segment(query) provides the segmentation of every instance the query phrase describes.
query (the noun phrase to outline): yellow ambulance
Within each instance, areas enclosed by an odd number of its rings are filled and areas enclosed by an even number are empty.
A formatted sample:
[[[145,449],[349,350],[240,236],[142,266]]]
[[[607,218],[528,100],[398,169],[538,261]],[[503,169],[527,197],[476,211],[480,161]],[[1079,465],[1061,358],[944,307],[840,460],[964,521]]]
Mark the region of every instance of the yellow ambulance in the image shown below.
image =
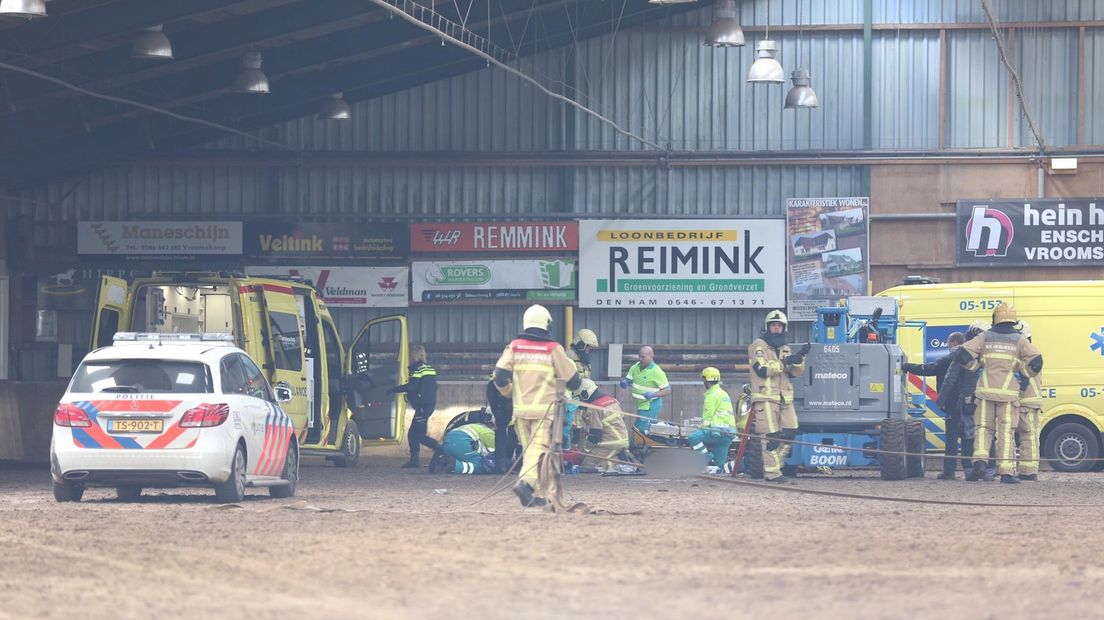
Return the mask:
[[[294,422],[302,454],[320,455],[343,467],[356,466],[363,445],[397,444],[404,430],[405,404],[402,395],[391,395],[389,389],[407,381],[408,339],[405,316],[380,317],[367,322],[347,347],[342,344],[332,316],[316,289],[308,283],[223,273],[199,272],[165,272],[131,282],[115,277],[103,277],[100,287],[91,344],[93,349],[111,344],[116,331],[168,333],[226,333],[258,363],[272,385],[287,385],[293,398],[281,406]]]
[[[1041,350],[1044,360],[1042,379],[1045,402],[1041,427],[1043,457],[1060,460],[1051,464],[1055,470],[1073,472],[1093,470],[1099,464],[1090,459],[1100,457],[1104,449],[1104,281],[1047,281],[1043,282],[976,282],[952,284],[907,284],[882,291],[879,295],[894,297],[899,301],[900,319],[926,322],[926,330],[900,329],[898,339],[912,361],[930,361],[946,353],[946,338],[953,331],[965,332],[974,320],[991,321],[992,310],[1003,301],[1016,306],[1020,319],[1030,324],[1033,343]],[[934,377],[927,380],[910,375],[910,388],[926,395],[930,408],[934,410]]]

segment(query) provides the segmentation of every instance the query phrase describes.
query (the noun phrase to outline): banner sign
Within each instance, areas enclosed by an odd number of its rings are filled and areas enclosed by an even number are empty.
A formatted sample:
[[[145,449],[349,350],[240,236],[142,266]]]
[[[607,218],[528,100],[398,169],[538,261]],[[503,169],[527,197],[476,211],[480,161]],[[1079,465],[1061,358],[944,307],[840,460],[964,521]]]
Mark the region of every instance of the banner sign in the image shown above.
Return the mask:
[[[108,222],[78,222],[78,254],[126,256],[133,255],[238,255],[242,253],[242,224],[238,222],[219,221],[199,222],[167,221],[112,221]]]
[[[245,254],[247,258],[270,262],[293,261],[324,261],[330,264],[335,262],[360,260],[400,261],[405,260],[408,252],[406,225],[400,224],[299,223],[280,221],[255,221],[245,223]]]
[[[299,277],[311,281],[319,291],[327,305],[332,308],[407,307],[409,295],[408,283],[409,271],[406,266],[384,267],[246,266],[246,273],[251,276]]]
[[[413,252],[449,252],[453,253],[478,252],[528,252],[532,253],[573,252],[578,249],[578,225],[573,222],[499,222],[495,223],[448,223],[414,224],[410,226],[410,247]]]
[[[957,204],[957,265],[978,267],[1104,265],[1104,198],[1073,198],[1069,199],[959,200]]]
[[[580,307],[644,307],[753,308],[782,307],[785,303],[785,257],[783,244],[785,223],[781,220],[756,219],[730,220],[585,220],[580,223]]]
[[[791,321],[814,321],[817,307],[836,306],[841,298],[867,294],[869,275],[869,198],[865,197],[847,198],[809,198],[787,199],[787,251],[790,293],[789,297],[788,316]]]
[[[576,299],[576,263],[574,259],[548,260],[429,261],[413,262],[411,268],[413,302],[508,302],[531,303],[570,303]]]

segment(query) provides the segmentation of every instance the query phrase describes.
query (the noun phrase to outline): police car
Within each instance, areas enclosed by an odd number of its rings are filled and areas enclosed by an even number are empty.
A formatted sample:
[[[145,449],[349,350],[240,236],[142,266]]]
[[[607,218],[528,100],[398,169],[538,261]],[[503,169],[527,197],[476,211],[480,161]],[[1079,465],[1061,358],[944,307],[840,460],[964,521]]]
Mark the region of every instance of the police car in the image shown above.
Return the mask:
[[[213,487],[219,502],[241,502],[247,487],[268,487],[272,497],[292,497],[298,480],[299,449],[293,423],[279,405],[291,398],[290,389],[279,383],[274,391],[255,362],[233,343],[230,334],[152,334],[119,332],[112,345],[92,351],[80,365],[55,411],[51,444],[51,468],[54,496],[58,502],[79,501],[87,487],[116,487],[119,499],[137,499],[143,487]]]

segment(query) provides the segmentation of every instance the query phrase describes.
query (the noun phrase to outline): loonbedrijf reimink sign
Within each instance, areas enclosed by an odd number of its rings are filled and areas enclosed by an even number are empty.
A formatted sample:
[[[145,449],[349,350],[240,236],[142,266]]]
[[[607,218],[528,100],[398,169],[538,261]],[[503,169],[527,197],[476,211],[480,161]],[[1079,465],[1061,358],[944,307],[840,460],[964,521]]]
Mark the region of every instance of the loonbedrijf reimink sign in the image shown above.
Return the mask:
[[[956,264],[960,266],[1055,266],[1104,264],[1104,198],[1067,198],[1063,199],[959,200],[957,204],[957,249]]]
[[[738,220],[585,220],[580,223],[580,267],[579,284],[580,306],[588,308],[619,307],[732,308],[784,307],[786,299],[785,221],[781,219],[742,219]]]

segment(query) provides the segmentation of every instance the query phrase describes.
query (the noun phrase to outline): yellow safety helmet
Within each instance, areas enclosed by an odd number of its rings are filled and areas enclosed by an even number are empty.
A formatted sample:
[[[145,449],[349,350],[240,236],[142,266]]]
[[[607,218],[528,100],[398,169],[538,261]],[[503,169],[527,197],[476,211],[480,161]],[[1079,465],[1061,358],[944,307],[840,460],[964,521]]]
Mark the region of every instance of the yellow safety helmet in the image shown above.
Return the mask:
[[[523,320],[523,329],[535,328],[544,330],[548,330],[552,321],[552,317],[549,311],[544,307],[540,305],[532,305],[524,311]]]
[[[587,328],[582,328],[576,332],[576,341],[580,342],[584,345],[593,348],[597,348],[599,345],[598,335],[592,330]]]
[[[583,400],[588,400],[597,390],[597,386],[595,382],[588,378],[583,378],[579,387],[575,392],[576,397]]]
[[[1010,322],[1016,322],[1018,319],[1017,311],[1011,304],[1001,303],[993,310],[992,320],[993,324],[998,324]]]
[[[1029,339],[1031,338],[1031,329],[1029,323],[1020,319],[1013,327],[1018,331],[1024,336]]]
[[[702,370],[701,376],[704,381],[711,382],[721,382],[721,375],[719,369],[712,367],[707,367]]]
[[[770,323],[775,322],[782,323],[784,331],[788,325],[788,320],[784,312],[780,310],[774,310],[767,314],[764,323],[765,328],[769,328]]]

